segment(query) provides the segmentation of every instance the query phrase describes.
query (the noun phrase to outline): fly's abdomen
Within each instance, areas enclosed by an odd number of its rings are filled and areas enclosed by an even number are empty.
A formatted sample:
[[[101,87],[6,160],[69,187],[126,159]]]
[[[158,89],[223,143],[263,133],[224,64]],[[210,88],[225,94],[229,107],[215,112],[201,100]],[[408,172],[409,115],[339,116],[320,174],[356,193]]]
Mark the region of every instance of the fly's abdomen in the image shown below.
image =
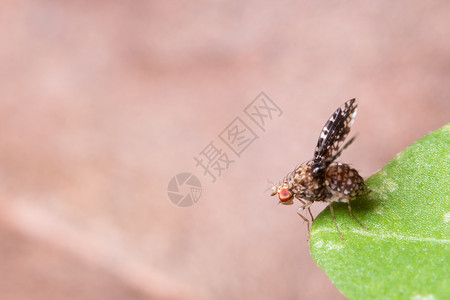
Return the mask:
[[[333,163],[326,169],[325,174],[325,184],[328,196],[332,201],[343,202],[347,202],[352,199],[359,195],[365,194],[367,192],[367,188],[362,177],[358,173],[355,169],[351,168],[349,165],[340,163]]]

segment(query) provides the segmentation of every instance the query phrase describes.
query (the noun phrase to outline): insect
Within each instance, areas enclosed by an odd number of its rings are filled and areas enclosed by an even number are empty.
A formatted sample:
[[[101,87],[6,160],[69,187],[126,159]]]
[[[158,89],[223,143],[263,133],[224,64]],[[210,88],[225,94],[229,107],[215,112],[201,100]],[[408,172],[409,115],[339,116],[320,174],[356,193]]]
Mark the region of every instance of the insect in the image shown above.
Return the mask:
[[[309,207],[315,202],[320,201],[329,203],[332,218],[341,239],[344,240],[336,222],[333,209],[333,202],[342,202],[347,203],[349,213],[361,227],[367,230],[367,228],[360,223],[351,211],[350,201],[356,198],[356,196],[367,194],[369,192],[362,177],[358,173],[358,172],[347,164],[336,162],[335,161],[341,154],[354,140],[355,136],[342,146],[350,130],[357,112],[357,100],[354,98],[345,103],[335,111],[325,124],[320,134],[314,153],[313,159],[297,167],[285,177],[283,181],[277,186],[272,187],[272,196],[278,195],[281,204],[292,205],[294,198],[298,199],[302,205],[298,208],[297,213],[303,220],[307,222],[308,232],[310,231],[310,221],[302,214],[303,210],[307,209],[311,218],[311,222],[315,220]]]

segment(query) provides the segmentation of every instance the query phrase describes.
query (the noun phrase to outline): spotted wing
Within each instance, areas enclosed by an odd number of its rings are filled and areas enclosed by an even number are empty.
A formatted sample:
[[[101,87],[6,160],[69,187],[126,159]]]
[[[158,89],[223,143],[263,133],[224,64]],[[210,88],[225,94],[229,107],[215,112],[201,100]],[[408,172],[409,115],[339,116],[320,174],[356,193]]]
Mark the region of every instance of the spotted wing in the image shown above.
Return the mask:
[[[315,149],[313,162],[316,164],[320,164],[326,160],[328,161],[333,160],[340,154],[339,149],[347,136],[353,123],[357,110],[357,100],[354,98],[344,103],[341,107],[336,110],[326,123],[323,128],[319,137],[317,145]]]

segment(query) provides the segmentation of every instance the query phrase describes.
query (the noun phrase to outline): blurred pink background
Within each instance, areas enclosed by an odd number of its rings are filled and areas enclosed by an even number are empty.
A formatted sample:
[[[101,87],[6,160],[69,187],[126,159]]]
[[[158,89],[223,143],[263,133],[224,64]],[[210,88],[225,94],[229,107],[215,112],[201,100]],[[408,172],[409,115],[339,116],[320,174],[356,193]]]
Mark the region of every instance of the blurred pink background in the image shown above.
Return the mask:
[[[9,1],[2,2],[0,12],[1,33],[0,62],[0,299],[345,299],[310,257],[306,226],[296,214],[296,207],[281,206],[266,191],[270,181],[278,182],[298,164],[311,158],[320,130],[331,113],[349,98],[358,97],[360,106],[352,134],[359,133],[358,138],[340,159],[355,166],[364,177],[370,176],[411,143],[448,122],[450,114],[450,3],[446,1],[376,1],[361,3],[302,1]],[[170,178],[181,172],[191,172],[202,182],[202,196],[195,205],[183,209],[170,202],[167,191]],[[259,136],[238,158],[217,136],[238,116]],[[213,182],[193,160],[212,141],[236,161]],[[264,132],[245,116],[244,110],[263,91],[284,113],[267,123]],[[313,210],[316,215],[325,207],[317,203]]]

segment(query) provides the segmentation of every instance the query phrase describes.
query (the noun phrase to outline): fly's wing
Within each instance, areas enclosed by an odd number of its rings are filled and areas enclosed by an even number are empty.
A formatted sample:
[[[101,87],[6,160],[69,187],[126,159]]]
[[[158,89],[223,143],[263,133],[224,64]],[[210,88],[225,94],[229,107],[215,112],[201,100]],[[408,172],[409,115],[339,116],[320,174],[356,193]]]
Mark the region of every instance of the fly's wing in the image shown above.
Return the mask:
[[[357,110],[357,100],[354,98],[344,103],[341,107],[336,110],[326,123],[323,128],[319,137],[317,145],[315,149],[313,161],[316,166],[318,166],[323,163],[328,164],[338,157],[343,149],[340,152],[340,147],[347,136],[354,121]],[[346,144],[344,148],[348,146],[353,140],[353,139]]]

